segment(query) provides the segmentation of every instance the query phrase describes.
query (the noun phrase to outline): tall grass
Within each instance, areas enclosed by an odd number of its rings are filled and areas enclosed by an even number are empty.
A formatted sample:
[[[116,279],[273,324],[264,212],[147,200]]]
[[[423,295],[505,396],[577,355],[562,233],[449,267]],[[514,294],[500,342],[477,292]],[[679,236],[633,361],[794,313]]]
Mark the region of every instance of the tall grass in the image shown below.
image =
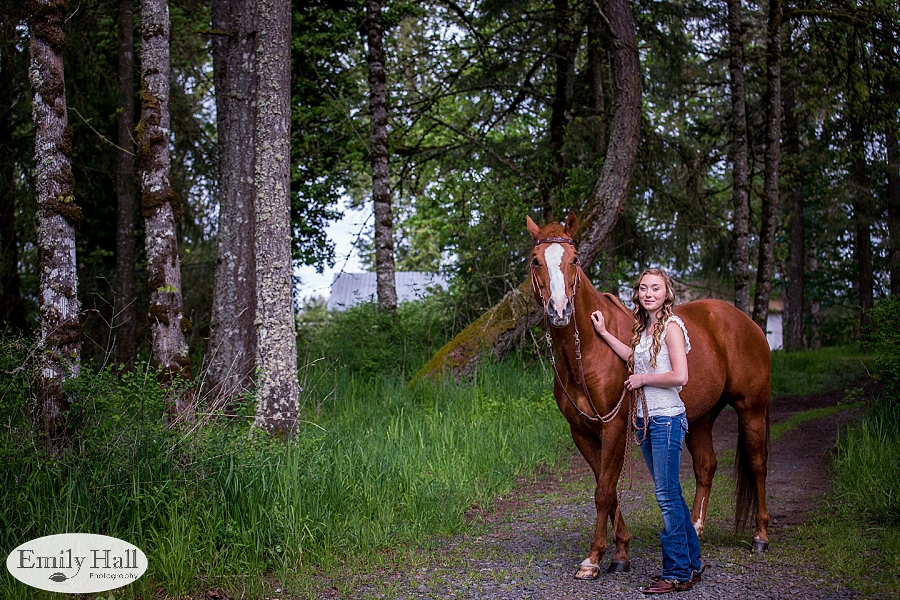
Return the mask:
[[[486,365],[469,382],[423,382],[410,390],[404,376],[418,351],[424,361],[430,356],[420,345],[400,356],[371,345],[365,359],[342,362],[340,355],[323,355],[300,373],[307,386],[301,430],[286,445],[250,428],[253,405],[246,405],[243,418],[205,418],[199,426],[170,430],[162,425],[163,399],[147,367],[119,380],[111,372],[85,373],[72,389],[80,401],[71,418],[77,432],[71,451],[49,458],[31,431],[27,379],[0,384],[0,406],[5,427],[0,443],[0,545],[7,553],[28,539],[65,531],[98,533],[122,538],[142,548],[149,558],[149,573],[115,597],[178,597],[212,585],[255,596],[272,576],[288,584],[298,565],[340,563],[391,545],[463,530],[465,513],[473,504],[486,505],[540,465],[554,463],[573,451],[567,428],[554,402],[548,374],[515,356],[497,365]],[[5,572],[0,578],[0,598],[52,597],[20,584]],[[21,348],[6,340],[0,351],[20,356],[7,364],[25,361]],[[357,336],[370,334],[356,319]],[[363,346],[345,338],[344,344]]]
[[[787,352],[779,350],[772,353],[772,398],[800,395],[817,394],[842,389],[867,375],[867,368],[865,364],[872,356],[857,343],[848,345],[824,348],[820,350],[803,352]]]
[[[852,425],[842,434],[837,444],[833,465],[835,473],[834,488],[842,503],[850,506],[853,513],[872,522],[900,526],[900,403],[883,399],[871,407],[860,423]]]

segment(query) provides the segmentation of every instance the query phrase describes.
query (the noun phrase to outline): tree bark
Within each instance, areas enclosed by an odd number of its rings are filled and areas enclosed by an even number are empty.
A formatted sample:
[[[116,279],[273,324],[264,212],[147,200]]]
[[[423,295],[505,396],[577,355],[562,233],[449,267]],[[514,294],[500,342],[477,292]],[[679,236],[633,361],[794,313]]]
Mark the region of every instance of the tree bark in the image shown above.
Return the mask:
[[[624,207],[625,201],[630,188],[639,140],[641,112],[641,90],[640,67],[631,5],[625,0],[607,0],[603,5],[609,31],[609,52],[613,83],[612,115],[608,151],[597,182],[579,218],[580,228],[578,235],[579,257],[585,269],[589,268],[599,254]]]
[[[888,264],[890,279],[890,294],[900,297],[900,143],[898,143],[898,129],[897,112],[900,101],[900,86],[896,78],[889,77],[886,84],[888,104],[891,110],[887,119],[885,129],[886,136],[888,195],[887,214],[888,236]]]
[[[113,324],[115,328],[115,348],[116,366],[129,370],[133,369],[137,346],[136,333],[135,256],[135,197],[134,146],[132,135],[134,128],[134,80],[133,5],[132,0],[120,0],[118,16],[118,86],[120,101],[120,110],[117,117],[117,144],[120,149],[117,154],[117,208],[115,294]]]
[[[397,306],[394,254],[387,125],[387,90],[385,68],[385,55],[383,46],[382,7],[381,0],[366,0],[366,27],[368,47],[367,54],[370,94],[371,136],[371,157],[375,230],[376,291],[379,310],[394,312]]]
[[[75,229],[82,220],[81,208],[75,203],[71,164],[72,128],[68,125],[63,60],[65,37],[63,30],[66,14],[65,0],[34,0],[30,6],[30,76],[32,95],[32,111],[35,130],[35,180],[38,208],[38,224],[37,241],[40,263],[41,366],[38,384],[38,411],[43,430],[52,448],[58,449],[66,444],[66,430],[67,412],[74,399],[63,391],[63,382],[80,375],[81,329],[77,288]]]
[[[26,327],[20,289],[18,238],[16,227],[16,204],[15,163],[12,149],[14,124],[13,119],[14,107],[23,91],[18,75],[24,75],[24,70],[17,72],[19,51],[16,47],[16,28],[19,22],[18,15],[4,14],[0,31],[2,47],[0,51],[0,327],[8,327],[14,331],[24,331]]]
[[[853,213],[854,241],[854,257],[857,267],[857,278],[856,285],[858,294],[859,308],[860,338],[867,339],[871,321],[870,312],[874,305],[874,283],[871,234],[873,199],[866,172],[865,143],[864,127],[859,114],[851,114],[850,121],[851,171],[851,188]],[[856,103],[857,110],[862,110],[862,104]]]
[[[779,210],[779,186],[782,100],[781,95],[781,73],[780,69],[781,45],[782,0],[769,0],[769,9],[766,56],[767,76],[766,105],[766,138],[764,192],[762,209],[755,295],[754,294],[753,320],[766,332],[771,290],[775,264],[774,249]]]
[[[602,28],[599,11],[590,10],[587,19],[588,39],[587,43],[588,61],[591,78],[591,90],[593,102],[593,114],[591,120],[595,125],[596,131],[594,151],[598,157],[606,153],[608,141],[607,136],[603,65],[604,61],[603,57]]]
[[[734,305],[750,317],[749,221],[750,217],[749,198],[748,147],[745,92],[742,9],[740,0],[728,0],[728,23],[730,58],[729,62],[731,103],[732,107],[731,122],[732,143],[731,152],[733,192],[732,239],[732,266],[734,282]]]
[[[140,173],[142,213],[145,218],[145,239],[148,264],[149,312],[153,355],[157,368],[157,377],[166,386],[173,386],[178,379],[191,380],[191,367],[184,331],[190,328],[190,323],[183,314],[183,301],[176,224],[180,216],[180,198],[171,186],[169,156],[170,117],[169,108],[169,21],[167,0],[141,0],[142,28],[141,103],[142,113],[137,129],[137,165]],[[175,398],[168,411],[171,419],[189,418],[193,410],[193,395],[186,391],[175,391]]]
[[[639,59],[631,7],[627,0],[605,0],[602,13],[607,17],[610,36],[610,58],[613,81],[613,100],[609,150],[595,186],[579,218],[582,223],[577,239],[580,259],[586,271],[598,256],[622,209],[630,187],[639,139],[641,96]],[[442,348],[414,377],[414,381],[424,377],[439,377],[447,373],[466,376],[477,365],[483,348],[490,347],[495,357],[503,357],[524,333],[540,319],[540,309],[533,297],[530,280],[526,279],[499,302]]]
[[[556,41],[554,51],[556,73],[549,128],[550,171],[548,185],[542,190],[544,214],[542,216],[545,222],[552,220],[557,210],[565,180],[566,162],[565,146],[567,129],[571,119],[574,90],[574,78],[575,56],[579,44],[572,32],[571,13],[568,0],[554,0],[554,20],[556,24]],[[557,219],[564,215],[556,214]]]
[[[256,367],[258,375],[255,425],[272,433],[287,435],[296,431],[299,407],[295,323],[293,309],[290,210],[290,46],[291,6],[289,0],[258,0],[257,54],[258,98],[256,127],[255,206],[255,243],[257,303],[255,320],[257,335]]]
[[[786,152],[788,156],[789,175],[788,180],[790,190],[789,231],[788,288],[784,311],[785,322],[784,337],[784,348],[788,351],[797,351],[803,349],[804,291],[804,279],[806,256],[804,222],[804,205],[803,184],[800,166],[800,144],[793,84],[785,86],[783,97],[786,134]]]
[[[810,318],[809,329],[809,333],[807,337],[807,347],[811,350],[821,350],[821,302],[816,298],[809,300],[809,314]],[[807,256],[807,273],[814,273],[818,268],[818,261],[814,248],[809,248]]]
[[[210,337],[207,352],[206,384],[212,407],[226,407],[252,388],[252,379],[255,373],[256,335],[254,320],[256,313],[256,275],[253,207],[256,195],[255,180],[255,149],[257,80],[256,75],[256,0],[212,0],[212,29],[223,33],[212,38],[217,114],[220,205],[217,236],[217,257],[211,316]]]

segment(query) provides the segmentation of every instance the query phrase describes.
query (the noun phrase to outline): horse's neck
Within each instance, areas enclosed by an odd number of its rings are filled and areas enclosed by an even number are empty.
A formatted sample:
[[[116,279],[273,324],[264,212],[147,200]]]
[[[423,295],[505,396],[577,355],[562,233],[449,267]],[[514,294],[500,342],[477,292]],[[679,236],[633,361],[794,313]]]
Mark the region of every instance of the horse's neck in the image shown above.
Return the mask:
[[[620,360],[614,352],[595,332],[590,314],[596,310],[602,310],[608,330],[619,339],[625,338],[626,342],[630,337],[632,319],[628,315],[614,300],[597,291],[582,272],[580,285],[575,290],[573,319],[568,326],[559,329],[551,328],[558,352],[571,360],[567,361],[574,369],[576,348],[575,333],[576,327],[583,359],[590,361],[595,359],[603,362]]]

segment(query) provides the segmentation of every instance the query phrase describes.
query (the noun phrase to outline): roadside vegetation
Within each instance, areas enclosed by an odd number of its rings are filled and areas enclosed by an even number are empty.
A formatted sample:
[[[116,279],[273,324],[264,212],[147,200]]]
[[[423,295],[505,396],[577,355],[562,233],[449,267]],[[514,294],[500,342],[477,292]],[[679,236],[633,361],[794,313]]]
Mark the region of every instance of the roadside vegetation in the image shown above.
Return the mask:
[[[30,539],[63,531],[100,533],[125,539],[141,547],[150,559],[150,571],[134,585],[114,591],[114,599],[173,597],[218,588],[230,595],[254,597],[280,590],[302,596],[310,591],[315,574],[340,573],[365,557],[370,570],[383,561],[408,560],[416,547],[430,557],[429,540],[479,528],[464,517],[472,507],[487,507],[545,466],[559,470],[575,449],[552,397],[551,374],[529,345],[496,364],[486,361],[470,381],[406,385],[410,375],[454,332],[453,313],[437,295],[423,302],[402,305],[396,319],[381,315],[369,304],[336,315],[311,307],[300,322],[303,403],[301,431],[286,445],[250,428],[254,411],[251,397],[235,415],[201,415],[200,421],[170,430],[163,424],[164,400],[146,364],[119,378],[108,369],[86,370],[73,386],[79,400],[69,419],[79,433],[73,449],[53,459],[45,454],[30,425],[35,362],[31,347],[20,338],[0,338],[0,418],[0,486],[5,492],[0,514],[0,546],[9,550]],[[868,594],[888,598],[893,575],[900,569],[900,407],[895,391],[885,391],[871,403],[865,419],[842,434],[835,455],[835,492],[822,516],[796,531],[797,553],[825,570],[843,574],[850,585]],[[875,332],[872,347],[845,346],[813,352],[773,354],[773,402],[789,396],[847,389],[847,403],[864,402],[857,387],[870,368],[881,381],[897,381],[883,355],[895,349]],[[4,570],[0,590],[3,598],[52,597],[19,584]],[[711,515],[725,523],[730,517],[728,481],[720,481]],[[654,530],[653,514],[635,516],[634,528]],[[738,543],[728,531],[713,530],[709,542]],[[816,413],[783,425],[784,433]],[[897,323],[883,314],[875,323]]]
[[[64,531],[100,533],[128,540],[148,554],[150,569],[136,584],[114,591],[114,597],[179,597],[192,591],[221,588],[229,594],[255,596],[277,582],[287,590],[311,566],[340,569],[384,548],[464,530],[464,515],[473,505],[488,506],[539,465],[556,465],[574,450],[552,398],[548,373],[519,354],[480,369],[469,382],[423,382],[410,390],[406,376],[432,355],[449,333],[437,297],[427,302],[402,305],[396,320],[379,315],[371,305],[300,326],[310,349],[301,373],[304,402],[300,432],[286,445],[250,428],[254,412],[251,398],[237,416],[203,415],[200,422],[169,429],[163,425],[164,401],[146,365],[118,380],[109,369],[84,373],[75,385],[79,402],[72,412],[77,447],[53,459],[33,437],[29,413],[34,363],[29,346],[17,338],[2,338],[0,350],[0,404],[4,428],[0,443],[0,488],[5,492],[0,512],[0,546],[9,550],[30,539]],[[0,583],[0,598],[54,597],[19,584],[4,570]]]
[[[897,575],[900,571],[900,384],[900,361],[897,350],[900,345],[900,334],[895,326],[900,317],[900,299],[891,295],[877,303],[871,314],[873,327],[869,334],[870,342],[867,347],[871,354],[871,374],[883,387],[871,401],[861,422],[849,426],[839,437],[833,461],[834,491],[820,517],[803,526],[799,533],[800,548],[810,562],[841,576],[848,585],[873,598],[898,598]],[[850,390],[849,396],[856,396],[859,390]]]

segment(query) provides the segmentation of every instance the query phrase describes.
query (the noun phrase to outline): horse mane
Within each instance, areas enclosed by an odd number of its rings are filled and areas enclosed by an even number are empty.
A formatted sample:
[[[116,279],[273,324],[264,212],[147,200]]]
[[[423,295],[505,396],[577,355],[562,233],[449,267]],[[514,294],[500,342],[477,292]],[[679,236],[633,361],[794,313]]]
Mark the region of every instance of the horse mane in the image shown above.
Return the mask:
[[[606,292],[601,292],[601,295],[609,300],[619,308],[619,309],[633,318],[633,312],[622,302],[620,298],[613,294]]]

